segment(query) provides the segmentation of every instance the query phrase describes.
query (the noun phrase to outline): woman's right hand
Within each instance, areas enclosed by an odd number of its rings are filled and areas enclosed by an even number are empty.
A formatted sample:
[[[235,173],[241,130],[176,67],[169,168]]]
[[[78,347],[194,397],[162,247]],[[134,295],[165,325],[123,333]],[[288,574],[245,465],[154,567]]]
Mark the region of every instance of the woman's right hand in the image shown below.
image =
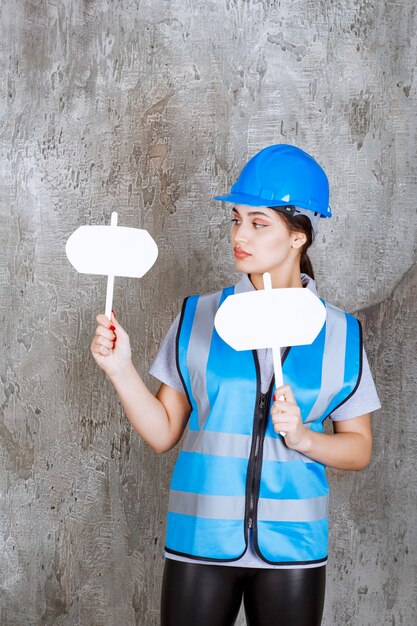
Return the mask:
[[[93,356],[98,365],[110,376],[118,373],[131,364],[131,350],[129,336],[116,319],[112,311],[110,322],[104,314],[98,314],[96,318],[98,325],[90,347]]]

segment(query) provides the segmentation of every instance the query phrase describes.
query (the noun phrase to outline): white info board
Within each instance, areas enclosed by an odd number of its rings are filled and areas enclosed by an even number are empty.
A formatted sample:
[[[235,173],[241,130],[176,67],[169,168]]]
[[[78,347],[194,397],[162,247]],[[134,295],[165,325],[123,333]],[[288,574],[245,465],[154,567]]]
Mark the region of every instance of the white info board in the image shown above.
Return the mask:
[[[76,270],[81,273],[108,275],[106,295],[105,315],[110,321],[112,307],[114,280],[114,276],[141,277],[154,265],[158,255],[158,247],[148,231],[141,229],[117,226],[118,212],[112,212],[110,225],[80,226],[68,239],[66,243],[66,253],[69,260]]]
[[[325,323],[326,309],[321,300],[308,288],[272,288],[270,273],[263,273],[264,289],[236,294],[227,297],[218,310],[215,317],[215,327],[220,337],[237,351],[272,348],[276,388],[283,385],[281,358],[280,351],[281,347],[311,344],[316,338]],[[284,400],[283,395],[278,400]]]

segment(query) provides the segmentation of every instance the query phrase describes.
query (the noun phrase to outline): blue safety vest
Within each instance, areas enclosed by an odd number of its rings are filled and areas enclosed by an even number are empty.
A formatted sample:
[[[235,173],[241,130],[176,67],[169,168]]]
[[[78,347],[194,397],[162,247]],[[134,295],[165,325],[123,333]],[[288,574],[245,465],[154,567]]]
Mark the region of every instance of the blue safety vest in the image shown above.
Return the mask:
[[[286,446],[283,437],[275,432],[270,414],[275,386],[274,376],[266,394],[261,393],[259,366],[256,350],[236,351],[220,338],[214,327],[215,313],[226,297],[234,293],[234,286],[210,294],[190,296],[184,300],[177,336],[177,367],[192,408],[186,437],[174,468],[170,485],[165,548],[167,552],[206,561],[235,561],[243,555],[248,546],[248,528],[252,526],[255,550],[264,561],[273,564],[319,564],[328,558],[328,486],[324,465]],[[284,384],[290,385],[301,412],[304,426],[321,433],[325,418],[353,394],[359,383],[362,366],[362,330],[358,319],[321,299],[326,308],[326,322],[313,344],[286,348],[282,358]]]

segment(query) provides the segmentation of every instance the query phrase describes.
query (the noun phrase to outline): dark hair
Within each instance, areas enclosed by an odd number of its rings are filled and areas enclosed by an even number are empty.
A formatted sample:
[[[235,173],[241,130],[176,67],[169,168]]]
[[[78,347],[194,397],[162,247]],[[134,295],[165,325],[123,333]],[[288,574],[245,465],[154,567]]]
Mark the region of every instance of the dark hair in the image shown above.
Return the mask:
[[[313,242],[313,233],[311,221],[306,215],[301,215],[301,214],[292,216],[281,211],[278,211],[279,215],[283,218],[290,233],[295,232],[302,232],[306,234],[307,238],[305,244],[301,247],[300,270],[301,273],[305,273],[309,276],[314,279],[314,273],[311,261],[307,253],[307,250]]]

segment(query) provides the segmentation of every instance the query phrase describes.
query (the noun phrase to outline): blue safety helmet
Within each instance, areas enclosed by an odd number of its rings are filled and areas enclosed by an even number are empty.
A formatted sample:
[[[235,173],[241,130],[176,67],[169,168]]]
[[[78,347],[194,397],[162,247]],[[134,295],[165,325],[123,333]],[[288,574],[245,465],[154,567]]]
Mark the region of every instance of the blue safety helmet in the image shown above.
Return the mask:
[[[314,235],[317,231],[318,219],[333,216],[329,204],[329,185],[327,177],[324,171],[314,158],[296,146],[285,144],[278,144],[266,147],[252,157],[246,164],[241,172],[237,181],[232,185],[230,193],[222,196],[216,196],[212,199],[239,204],[253,206],[266,206],[291,215],[304,214],[308,216],[312,224]]]

